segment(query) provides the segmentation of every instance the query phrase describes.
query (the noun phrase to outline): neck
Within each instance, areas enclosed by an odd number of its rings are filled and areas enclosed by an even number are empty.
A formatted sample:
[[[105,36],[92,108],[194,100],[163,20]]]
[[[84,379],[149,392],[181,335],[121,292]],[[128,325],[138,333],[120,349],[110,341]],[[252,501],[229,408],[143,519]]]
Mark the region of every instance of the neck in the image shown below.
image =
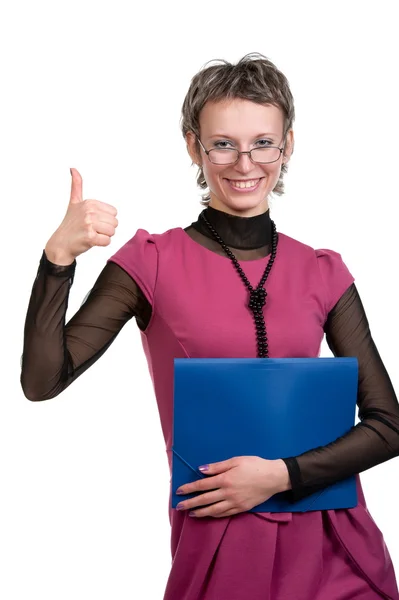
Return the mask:
[[[272,235],[272,228],[269,209],[259,215],[248,217],[239,216],[230,214],[212,207],[208,206],[203,212],[227,246],[242,249],[256,249],[271,243]],[[205,222],[199,217],[197,221],[191,224],[195,229],[207,237],[212,239],[213,237]]]

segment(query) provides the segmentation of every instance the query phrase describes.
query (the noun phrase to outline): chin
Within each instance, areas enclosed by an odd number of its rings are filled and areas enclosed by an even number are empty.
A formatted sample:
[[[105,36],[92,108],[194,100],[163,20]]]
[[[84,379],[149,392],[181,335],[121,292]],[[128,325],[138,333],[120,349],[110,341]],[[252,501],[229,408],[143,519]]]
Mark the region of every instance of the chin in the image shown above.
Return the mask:
[[[249,198],[244,196],[237,198],[226,197],[221,202],[226,208],[236,212],[242,213],[242,216],[251,216],[262,213],[268,210],[269,207],[267,198]]]

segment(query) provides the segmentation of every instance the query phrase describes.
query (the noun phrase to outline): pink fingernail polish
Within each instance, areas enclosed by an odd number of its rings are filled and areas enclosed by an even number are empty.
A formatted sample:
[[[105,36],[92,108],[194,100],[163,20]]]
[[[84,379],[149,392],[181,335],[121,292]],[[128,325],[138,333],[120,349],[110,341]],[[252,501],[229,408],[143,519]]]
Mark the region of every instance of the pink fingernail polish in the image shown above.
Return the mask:
[[[209,470],[209,465],[201,465],[203,466],[199,466],[198,469],[199,470],[202,472]]]

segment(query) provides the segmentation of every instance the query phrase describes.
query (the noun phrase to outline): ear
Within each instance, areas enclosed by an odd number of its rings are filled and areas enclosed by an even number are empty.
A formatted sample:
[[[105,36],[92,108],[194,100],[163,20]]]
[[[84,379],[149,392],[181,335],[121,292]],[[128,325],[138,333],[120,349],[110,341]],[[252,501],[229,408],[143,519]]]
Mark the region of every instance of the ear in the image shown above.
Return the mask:
[[[202,163],[201,157],[199,154],[197,150],[197,143],[195,134],[191,131],[188,131],[185,137],[186,139],[187,150],[193,163],[198,165],[199,167]]]
[[[286,137],[285,146],[283,154],[283,163],[287,165],[289,161],[294,149],[294,134],[293,129],[290,129],[287,133]]]

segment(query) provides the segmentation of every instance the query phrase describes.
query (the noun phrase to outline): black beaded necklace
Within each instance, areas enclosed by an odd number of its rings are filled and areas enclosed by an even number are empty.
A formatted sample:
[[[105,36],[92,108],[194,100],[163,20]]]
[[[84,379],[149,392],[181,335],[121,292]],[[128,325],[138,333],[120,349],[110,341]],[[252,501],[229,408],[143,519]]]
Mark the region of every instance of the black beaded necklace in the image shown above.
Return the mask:
[[[266,330],[264,318],[263,307],[266,303],[267,292],[263,287],[274,263],[277,249],[278,237],[275,223],[271,219],[272,229],[272,248],[271,255],[262,277],[257,287],[253,288],[236,258],[209,221],[203,212],[199,215],[203,219],[216,241],[220,244],[227,255],[232,261],[239,275],[249,291],[249,299],[248,308],[252,311],[255,323],[257,338],[258,358],[269,358],[268,353],[268,346]]]

